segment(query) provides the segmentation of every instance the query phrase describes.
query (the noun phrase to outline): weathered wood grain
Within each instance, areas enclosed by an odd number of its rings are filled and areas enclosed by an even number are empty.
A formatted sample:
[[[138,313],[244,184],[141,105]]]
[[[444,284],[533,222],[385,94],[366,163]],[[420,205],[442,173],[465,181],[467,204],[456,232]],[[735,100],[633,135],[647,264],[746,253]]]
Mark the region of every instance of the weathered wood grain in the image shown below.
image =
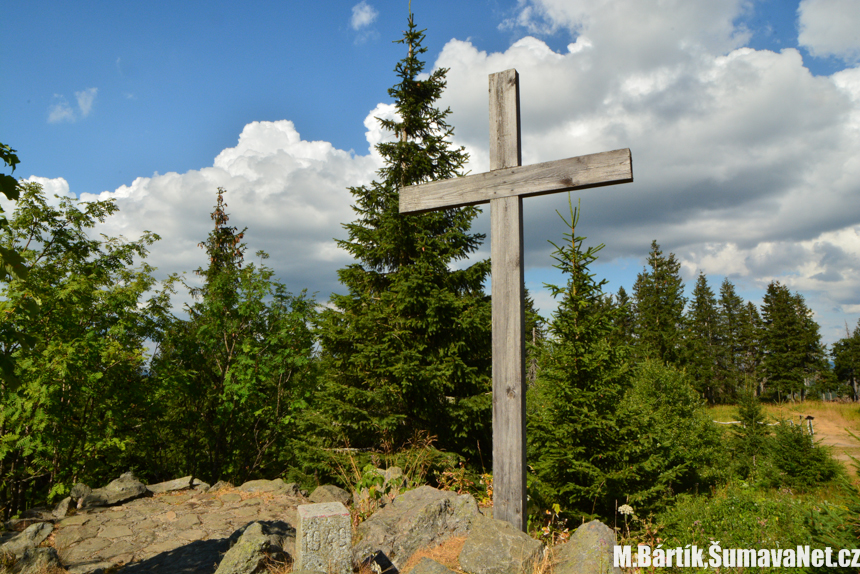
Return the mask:
[[[513,195],[491,199],[492,376],[493,384],[493,489],[494,518],[506,521],[524,532],[527,526],[526,489],[526,469],[524,300],[522,198]],[[519,91],[518,74],[514,69],[490,75],[490,167],[494,170],[515,168],[521,165],[521,147],[519,113]]]
[[[521,167],[519,84],[516,69],[489,75],[490,118],[490,172],[403,188],[400,192],[400,213],[416,213],[490,202],[491,216],[493,435],[494,518],[506,521],[523,531],[527,527],[524,288],[522,197],[633,182],[631,151],[623,149]]]
[[[515,68],[489,75],[489,106],[490,128],[490,170],[521,166],[521,140],[519,94],[519,77]]]
[[[526,525],[526,421],[524,323],[524,298],[522,198],[514,196],[491,201],[492,331],[493,433],[493,518],[506,521],[525,532]]]
[[[627,148],[520,167],[507,167],[479,174],[406,187],[400,191],[400,212],[424,212],[442,208],[449,208],[486,203],[495,198],[515,196],[525,197],[625,183],[633,182],[631,151]]]

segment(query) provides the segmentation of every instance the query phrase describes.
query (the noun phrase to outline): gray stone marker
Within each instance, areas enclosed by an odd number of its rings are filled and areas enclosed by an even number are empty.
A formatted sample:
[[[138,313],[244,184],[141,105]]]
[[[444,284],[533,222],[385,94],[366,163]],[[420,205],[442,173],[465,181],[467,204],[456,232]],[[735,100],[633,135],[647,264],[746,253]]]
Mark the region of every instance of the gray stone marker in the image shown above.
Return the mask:
[[[332,574],[346,574],[352,572],[351,548],[352,542],[350,515],[345,506],[339,502],[302,505],[298,506],[298,520],[296,546],[296,560],[295,569],[300,570],[315,570]]]

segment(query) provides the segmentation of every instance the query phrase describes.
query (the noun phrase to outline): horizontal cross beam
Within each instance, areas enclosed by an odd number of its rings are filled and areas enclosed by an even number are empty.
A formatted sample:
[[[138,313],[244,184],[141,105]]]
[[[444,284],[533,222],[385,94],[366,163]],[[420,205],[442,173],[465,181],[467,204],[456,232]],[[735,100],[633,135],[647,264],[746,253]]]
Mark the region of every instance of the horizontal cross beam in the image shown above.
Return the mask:
[[[443,208],[452,208],[487,203],[493,199],[516,196],[525,197],[624,183],[633,182],[631,151],[626,148],[618,150],[587,155],[526,166],[504,168],[484,173],[426,183],[401,189],[399,208],[401,213],[420,213]]]

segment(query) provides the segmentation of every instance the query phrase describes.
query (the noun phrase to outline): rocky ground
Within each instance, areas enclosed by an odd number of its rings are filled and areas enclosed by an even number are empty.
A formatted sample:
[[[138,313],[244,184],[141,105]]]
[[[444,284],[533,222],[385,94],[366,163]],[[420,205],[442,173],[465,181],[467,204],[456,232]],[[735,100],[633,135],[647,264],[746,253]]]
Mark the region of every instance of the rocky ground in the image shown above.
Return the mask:
[[[195,484],[191,489],[190,476],[158,485],[144,486],[130,473],[97,490],[76,484],[70,496],[53,509],[33,509],[23,518],[7,522],[0,538],[0,574],[45,574],[66,571],[78,574],[263,574],[273,565],[289,565],[295,554],[299,504],[351,502],[348,492],[331,485],[322,485],[309,495],[279,479],[251,481],[240,486]],[[596,521],[578,528],[564,548],[549,549],[510,525],[481,512],[472,496],[422,486],[394,495],[356,529],[348,561],[391,574],[453,574],[452,570],[430,557],[441,558],[432,551],[456,541],[456,557],[441,561],[457,571],[472,574],[515,574],[543,572],[551,559],[555,574],[588,574],[621,570],[610,568],[615,532]]]
[[[215,571],[223,556],[250,523],[261,522],[280,540],[278,545],[291,555],[294,547],[297,505],[310,502],[292,485],[286,485],[281,481],[253,481],[237,488],[228,487],[210,491],[188,490],[161,493],[135,499],[116,506],[86,508],[60,519],[53,518],[55,527],[41,545],[54,547],[64,567],[76,574],[102,571],[120,566],[123,573],[131,574],[154,573],[211,574]],[[22,530],[47,515],[12,522],[9,526]],[[0,544],[11,539],[19,533],[13,530],[0,537]]]

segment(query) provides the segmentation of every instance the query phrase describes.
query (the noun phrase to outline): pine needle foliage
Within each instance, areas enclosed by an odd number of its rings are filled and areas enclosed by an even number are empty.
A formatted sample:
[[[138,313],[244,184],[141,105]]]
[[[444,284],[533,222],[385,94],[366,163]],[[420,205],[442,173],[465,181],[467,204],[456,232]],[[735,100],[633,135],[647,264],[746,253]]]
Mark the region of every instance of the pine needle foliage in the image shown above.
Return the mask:
[[[453,129],[447,122],[450,110],[435,107],[444,89],[447,69],[439,68],[424,76],[424,31],[417,28],[411,13],[401,43],[408,53],[394,68],[399,81],[389,91],[396,107],[398,119],[380,119],[381,126],[396,137],[376,146],[385,162],[372,184],[351,188],[357,220],[344,225],[349,237],[337,243],[357,260],[337,273],[348,293],[331,295],[329,308],[322,313],[319,328],[328,382],[322,412],[321,431],[334,441],[347,440],[354,447],[378,448],[384,441],[397,447],[407,442],[416,432],[430,432],[440,447],[464,453],[490,452],[490,332],[491,324],[489,299],[482,290],[490,269],[487,259],[459,269],[451,268],[477,250],[485,236],[469,232],[471,224],[479,212],[475,207],[442,210],[421,215],[399,213],[399,191],[405,186],[460,176],[469,157],[462,148],[452,146]]]
[[[583,248],[584,237],[575,235],[580,211],[571,205],[570,220],[562,217],[570,228],[562,245],[554,244],[556,265],[568,278],[565,286],[546,285],[559,304],[549,324],[548,337],[540,352],[538,378],[530,396],[528,422],[529,456],[535,475],[532,496],[547,507],[556,501],[566,510],[577,510],[589,514],[606,510],[608,500],[624,469],[621,441],[616,411],[628,385],[629,374],[627,370],[624,347],[612,344],[616,324],[623,310],[616,306],[604,304],[603,288],[607,280],[597,280],[589,268],[596,260],[602,245]]]
[[[799,398],[803,399],[811,387],[815,387],[820,382],[829,381],[829,366],[825,359],[825,349],[820,340],[819,327],[812,317],[812,312],[806,305],[802,295],[790,292],[788,288],[777,281],[768,284],[762,308],[761,346],[763,350],[762,368],[768,391],[779,400]]]
[[[720,333],[716,299],[704,274],[700,272],[693,293],[693,299],[686,317],[687,328],[686,337],[687,369],[698,392],[712,404],[724,396],[717,366],[723,340]]]
[[[683,283],[679,273],[680,264],[672,252],[666,257],[655,240],[652,244],[648,259],[648,268],[638,275],[634,288],[635,310],[634,314],[638,353],[644,356],[677,365],[683,365],[683,353],[684,309],[686,305]]]
[[[763,459],[767,455],[770,433],[769,428],[766,424],[767,420],[758,398],[751,387],[739,392],[738,411],[738,418],[742,424],[732,430],[733,445],[732,454],[735,459],[736,472],[744,479],[754,477],[760,467],[764,466]]]

